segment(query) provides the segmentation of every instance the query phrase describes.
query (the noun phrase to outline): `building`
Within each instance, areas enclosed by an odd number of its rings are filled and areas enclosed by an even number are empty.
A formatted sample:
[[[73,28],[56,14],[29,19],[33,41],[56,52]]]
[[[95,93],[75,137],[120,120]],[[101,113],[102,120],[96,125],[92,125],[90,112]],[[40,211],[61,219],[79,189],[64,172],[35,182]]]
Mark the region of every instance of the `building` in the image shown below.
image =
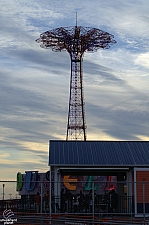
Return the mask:
[[[75,185],[78,181],[78,176],[105,176],[116,177],[116,179],[112,185],[115,185],[117,193],[122,196],[131,196],[131,202],[123,202],[124,205],[127,204],[126,208],[129,208],[130,213],[133,213],[136,217],[145,215],[144,214],[149,215],[149,197],[148,193],[149,187],[149,141],[63,141],[51,140],[49,143],[49,154],[50,178],[51,182],[52,172],[54,175],[54,196],[60,196],[61,186],[61,177],[65,177],[64,181],[68,186],[74,190],[71,191],[77,191],[77,185]],[[90,187],[90,189],[95,190],[95,186]],[[96,182],[91,182],[95,184],[96,186]]]

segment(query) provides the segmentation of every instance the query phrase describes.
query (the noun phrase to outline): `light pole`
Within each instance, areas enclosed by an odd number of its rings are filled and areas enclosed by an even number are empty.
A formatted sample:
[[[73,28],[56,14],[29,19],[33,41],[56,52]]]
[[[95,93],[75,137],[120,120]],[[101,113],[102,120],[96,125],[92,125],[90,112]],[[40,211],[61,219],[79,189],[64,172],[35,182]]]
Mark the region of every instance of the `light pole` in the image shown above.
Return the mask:
[[[11,200],[11,198],[12,194],[10,193],[9,195]]]
[[[4,197],[5,193],[4,192],[5,184],[3,184],[2,187],[2,198],[4,201]]]

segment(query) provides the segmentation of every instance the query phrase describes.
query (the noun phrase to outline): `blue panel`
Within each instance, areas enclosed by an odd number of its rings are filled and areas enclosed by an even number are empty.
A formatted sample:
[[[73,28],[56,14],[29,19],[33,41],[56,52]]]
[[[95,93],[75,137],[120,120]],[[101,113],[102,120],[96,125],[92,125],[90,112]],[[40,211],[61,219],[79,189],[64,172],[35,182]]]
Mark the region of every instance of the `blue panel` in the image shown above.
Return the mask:
[[[86,165],[94,165],[103,166],[107,165],[114,166],[125,166],[129,165],[130,166],[149,165],[149,142],[147,141],[110,141],[54,141],[50,141],[49,158],[49,165]]]

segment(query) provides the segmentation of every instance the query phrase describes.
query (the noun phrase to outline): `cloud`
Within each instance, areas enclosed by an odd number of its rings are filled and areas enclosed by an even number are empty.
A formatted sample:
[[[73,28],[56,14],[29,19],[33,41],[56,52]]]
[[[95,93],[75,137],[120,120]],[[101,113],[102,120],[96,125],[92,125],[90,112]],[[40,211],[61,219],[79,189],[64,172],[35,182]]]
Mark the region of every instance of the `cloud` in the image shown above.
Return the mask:
[[[6,158],[10,156],[10,154],[6,152],[0,152],[0,158],[2,159]]]
[[[148,52],[146,53],[145,53],[138,55],[136,59],[135,58],[135,63],[140,66],[147,67],[145,68],[149,69],[149,52]]]
[[[103,138],[107,140],[115,140],[142,140],[141,134],[144,133],[144,136],[146,136],[146,140],[149,140],[148,133],[148,125],[149,127],[148,121],[149,115],[148,111],[149,107],[149,103],[148,94],[140,91],[134,87],[130,86],[126,83],[111,83],[111,85],[107,82],[95,85],[94,86],[94,92],[92,92],[92,88],[88,85],[87,87],[89,90],[86,96],[86,106],[85,104],[86,112],[86,119],[88,127],[88,137],[89,139],[93,137],[99,137],[97,139],[103,140]],[[98,133],[99,133],[104,135],[98,135]]]
[[[49,139],[61,139],[65,140],[67,123],[69,93],[70,77],[70,58],[68,52],[60,52],[56,53],[46,49],[41,49],[39,44],[34,41],[44,32],[62,26],[74,26],[76,22],[76,11],[78,19],[78,25],[89,27],[95,27],[113,34],[117,43],[107,50],[100,50],[94,54],[85,53],[83,60],[83,78],[85,102],[85,110],[87,125],[87,139],[108,140],[148,140],[149,136],[148,132],[149,128],[148,117],[149,119],[149,110],[148,85],[149,81],[148,70],[148,44],[149,40],[148,35],[149,31],[148,20],[149,5],[145,0],[127,1],[118,0],[114,1],[110,0],[95,0],[93,5],[90,0],[83,1],[77,0],[74,2],[68,0],[47,2],[46,0],[40,1],[9,0],[5,4],[4,0],[0,2],[1,11],[0,20],[1,37],[0,42],[1,53],[0,58],[0,137],[1,144],[0,151],[2,156],[0,160],[1,164],[1,175],[0,179],[5,178],[9,179],[14,178],[19,169],[22,173],[26,170],[32,170],[47,171],[48,163]]]

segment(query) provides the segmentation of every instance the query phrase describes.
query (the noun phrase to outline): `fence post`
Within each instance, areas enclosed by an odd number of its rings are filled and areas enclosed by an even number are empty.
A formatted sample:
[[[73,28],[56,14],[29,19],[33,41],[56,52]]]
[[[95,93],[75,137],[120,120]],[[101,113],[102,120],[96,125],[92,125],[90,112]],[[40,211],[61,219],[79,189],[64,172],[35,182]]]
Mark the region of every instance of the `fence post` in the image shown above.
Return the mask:
[[[51,167],[50,168],[50,175],[49,179],[50,177],[49,182],[49,194],[50,192],[49,199],[49,213],[50,219],[49,224],[53,223],[52,222],[52,211],[51,207],[52,203],[52,183],[51,185],[52,180]],[[54,206],[54,211],[55,209],[55,204]],[[54,201],[55,203],[55,198]]]
[[[93,220],[94,218],[94,180],[92,183],[92,208]]]
[[[41,201],[40,205],[41,205],[40,209],[40,213],[42,213],[42,209],[43,205],[42,202],[43,204],[43,190],[42,181],[40,185],[41,187]]]

